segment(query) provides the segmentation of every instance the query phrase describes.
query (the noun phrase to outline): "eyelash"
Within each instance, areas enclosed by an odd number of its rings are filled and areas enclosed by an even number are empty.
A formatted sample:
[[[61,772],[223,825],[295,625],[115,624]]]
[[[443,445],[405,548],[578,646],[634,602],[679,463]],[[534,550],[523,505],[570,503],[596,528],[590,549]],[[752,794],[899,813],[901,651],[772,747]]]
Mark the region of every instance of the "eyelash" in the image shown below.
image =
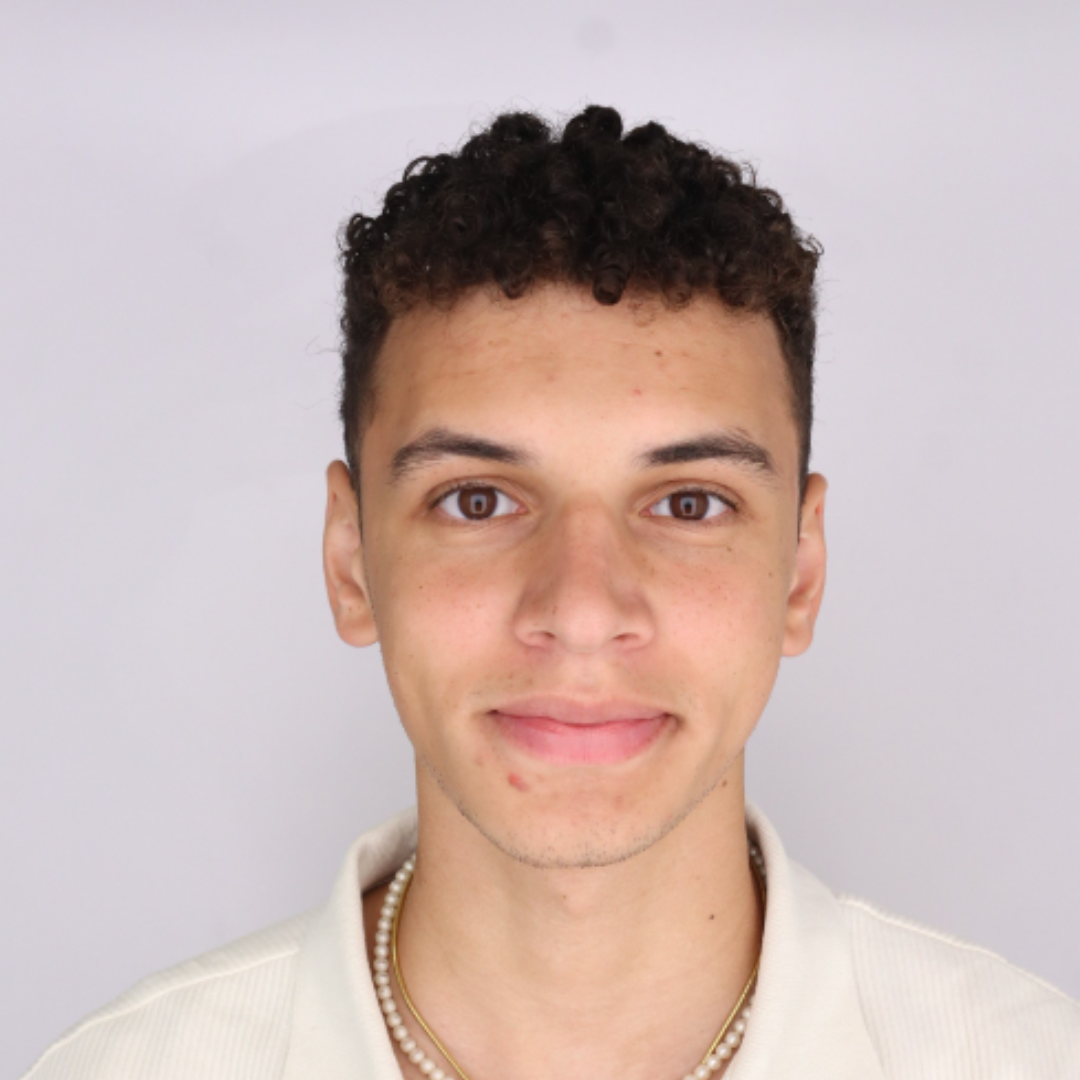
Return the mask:
[[[474,519],[462,518],[442,507],[451,497],[462,492],[475,491],[494,491],[498,495],[520,507],[522,504],[521,500],[509,494],[499,484],[475,480],[468,480],[456,484],[442,491],[430,500],[428,506],[429,512],[440,510],[449,523],[455,526],[480,526],[510,517],[518,516],[521,511],[517,510],[506,513],[494,514],[490,517]]]
[[[499,486],[493,483],[488,483],[473,481],[463,481],[441,491],[430,500],[428,509],[437,509],[439,505],[451,496],[463,491],[492,489],[501,493],[506,494]]]
[[[680,495],[691,494],[715,498],[723,504],[727,512],[737,512],[737,507],[732,499],[713,489],[697,486],[690,487],[678,487],[650,504],[651,507]],[[702,519],[695,521],[682,521],[683,524],[690,524],[707,525],[712,523],[712,519]],[[674,515],[649,515],[653,516],[671,516],[675,521]],[[727,516],[721,513],[718,517]]]
[[[464,481],[440,492],[429,502],[428,510],[435,510],[450,497],[463,491],[492,489],[519,503],[495,483],[486,483],[474,481]],[[738,508],[732,499],[715,490],[698,486],[677,488],[651,503],[650,507],[681,494],[697,494],[717,498],[731,512],[737,512]],[[710,519],[704,519],[688,524],[710,525]],[[649,515],[653,516],[671,516],[675,521],[674,515]],[[726,516],[722,513],[719,517]],[[476,524],[483,523],[479,520]]]

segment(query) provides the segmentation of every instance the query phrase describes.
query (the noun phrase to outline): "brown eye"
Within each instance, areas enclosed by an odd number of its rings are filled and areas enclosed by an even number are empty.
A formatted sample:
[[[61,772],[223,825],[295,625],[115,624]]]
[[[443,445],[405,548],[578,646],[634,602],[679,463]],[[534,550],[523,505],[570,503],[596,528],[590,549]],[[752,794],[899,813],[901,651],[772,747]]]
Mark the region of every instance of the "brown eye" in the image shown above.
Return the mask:
[[[719,496],[710,492],[694,490],[683,490],[672,493],[650,507],[650,515],[657,517],[669,517],[681,521],[696,522],[717,518],[730,510],[730,506]]]
[[[440,500],[439,505],[447,515],[460,521],[480,521],[515,513],[518,504],[499,489],[489,486],[464,487],[450,492]]]
[[[486,518],[493,514],[497,503],[497,495],[493,488],[472,488],[457,492],[457,499],[458,507],[463,516],[471,520],[478,520]]]
[[[671,497],[672,517],[684,520],[698,520],[703,519],[708,510],[708,498],[705,494],[698,492],[687,492],[677,494]]]

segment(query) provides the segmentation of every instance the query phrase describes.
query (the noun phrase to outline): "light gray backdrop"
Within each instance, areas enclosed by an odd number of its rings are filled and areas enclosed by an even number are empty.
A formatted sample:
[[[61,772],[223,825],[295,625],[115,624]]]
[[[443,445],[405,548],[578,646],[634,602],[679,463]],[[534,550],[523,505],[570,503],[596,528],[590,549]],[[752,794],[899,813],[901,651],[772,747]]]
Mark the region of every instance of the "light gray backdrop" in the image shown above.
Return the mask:
[[[2,868],[0,1073],[14,1075],[60,1030],[149,972],[321,901],[351,836],[411,800],[410,757],[382,681],[378,654],[352,652],[336,640],[324,601],[319,554],[324,466],[337,452],[335,227],[356,207],[370,208],[410,156],[454,145],[470,124],[513,104],[564,112],[590,101],[609,102],[753,161],[825,246],[816,465],[830,476],[831,577],[816,647],[789,664],[750,751],[751,794],[775,820],[795,855],[835,886],[988,946],[1080,996],[1078,630],[1080,171],[1080,27],[1073,4],[1058,4],[548,0],[543,3],[232,0],[6,2],[0,33],[0,665]]]

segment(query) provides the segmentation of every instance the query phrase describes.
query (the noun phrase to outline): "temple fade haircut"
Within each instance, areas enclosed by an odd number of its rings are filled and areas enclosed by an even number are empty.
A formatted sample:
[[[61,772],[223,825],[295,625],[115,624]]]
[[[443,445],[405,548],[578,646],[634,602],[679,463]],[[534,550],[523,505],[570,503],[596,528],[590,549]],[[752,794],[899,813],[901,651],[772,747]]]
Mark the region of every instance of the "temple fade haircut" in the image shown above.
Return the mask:
[[[422,304],[446,309],[472,290],[493,286],[511,301],[544,284],[568,284],[588,290],[599,304],[615,305],[626,296],[653,296],[677,310],[699,295],[713,296],[733,311],[766,314],[777,327],[787,368],[799,446],[800,489],[805,485],[810,453],[816,297],[814,279],[822,247],[796,227],[777,192],[758,185],[753,170],[648,122],[625,133],[621,115],[611,107],[589,106],[557,129],[532,112],[501,114],[454,152],[416,158],[387,192],[380,214],[355,214],[343,226],[340,242],[343,273],[341,416],[351,482],[360,496],[360,444],[375,407],[375,362],[393,319]]]

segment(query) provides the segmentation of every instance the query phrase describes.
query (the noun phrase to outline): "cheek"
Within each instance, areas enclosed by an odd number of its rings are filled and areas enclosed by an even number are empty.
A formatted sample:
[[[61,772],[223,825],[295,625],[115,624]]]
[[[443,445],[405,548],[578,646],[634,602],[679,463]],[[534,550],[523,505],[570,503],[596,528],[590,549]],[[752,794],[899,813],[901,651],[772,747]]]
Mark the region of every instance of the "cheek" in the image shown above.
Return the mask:
[[[688,659],[700,677],[699,685],[723,686],[727,692],[737,693],[747,684],[764,680],[771,686],[783,641],[786,592],[781,568],[735,561],[721,565],[698,566],[689,571],[671,575],[657,600],[661,637],[669,640],[674,650]]]
[[[381,605],[387,616],[380,620],[380,640],[387,672],[400,708],[406,701],[438,696],[442,701],[430,703],[443,707],[471,687],[496,654],[507,632],[508,590],[491,566],[429,559],[400,559],[382,579]]]

